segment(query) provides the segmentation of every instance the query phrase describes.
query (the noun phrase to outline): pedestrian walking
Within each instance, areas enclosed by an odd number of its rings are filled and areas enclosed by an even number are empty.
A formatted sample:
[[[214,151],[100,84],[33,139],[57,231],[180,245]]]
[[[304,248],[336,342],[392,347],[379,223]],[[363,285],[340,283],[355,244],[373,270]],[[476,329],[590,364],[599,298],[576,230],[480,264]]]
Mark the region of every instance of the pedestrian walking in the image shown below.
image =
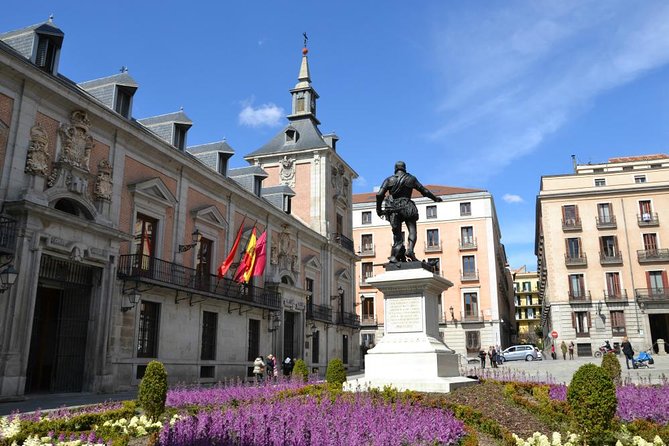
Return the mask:
[[[572,360],[574,359],[574,342],[572,341],[570,341],[570,343],[568,347],[569,355],[569,359]]]
[[[486,357],[487,355],[485,351],[480,349],[479,356],[481,363],[481,368],[484,369],[486,364]]]
[[[553,360],[556,360],[557,356],[556,355],[555,345],[553,342],[551,345],[551,356]]]
[[[257,383],[262,382],[264,373],[265,373],[265,369],[266,365],[261,355],[260,355],[254,360],[253,367],[253,373]]]
[[[493,368],[497,368],[497,352],[494,346],[492,347],[491,348],[490,355],[490,359],[491,367]]]
[[[266,374],[267,378],[271,379],[274,375],[274,370],[276,366],[276,362],[274,357],[272,353],[267,356],[266,367]]]
[[[564,360],[568,359],[566,357],[568,349],[567,345],[564,340],[563,340],[560,347],[563,355],[563,360]]]
[[[627,336],[625,336],[621,345],[623,353],[625,356],[627,369],[630,369],[630,361],[632,361],[632,368],[634,368],[634,362],[633,358],[634,354],[634,351],[630,342]]]

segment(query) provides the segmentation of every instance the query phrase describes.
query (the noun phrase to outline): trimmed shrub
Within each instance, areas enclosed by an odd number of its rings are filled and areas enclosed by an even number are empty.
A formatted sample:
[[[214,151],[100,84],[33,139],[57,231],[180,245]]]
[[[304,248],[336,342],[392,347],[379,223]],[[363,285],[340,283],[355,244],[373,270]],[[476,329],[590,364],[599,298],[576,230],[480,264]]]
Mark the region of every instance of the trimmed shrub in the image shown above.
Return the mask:
[[[343,362],[337,358],[332,360],[328,364],[326,374],[326,380],[329,385],[336,387],[341,388],[343,383],[347,380],[346,371]]]
[[[147,366],[145,374],[140,384],[138,394],[138,403],[144,410],[149,418],[153,420],[157,420],[161,416],[165,409],[165,404],[167,392],[167,374],[163,364],[158,361],[151,361]]]
[[[602,359],[601,367],[605,370],[610,377],[614,384],[620,384],[621,380],[621,366],[617,356],[613,353],[605,353]]]
[[[573,429],[580,434],[585,443],[593,446],[607,444],[611,439],[611,430],[617,407],[616,389],[608,373],[602,368],[593,364],[585,364],[576,371],[573,376],[567,392],[567,399],[572,417]]]
[[[299,359],[295,362],[294,367],[292,373],[296,376],[300,376],[303,378],[304,382],[307,382],[309,375],[309,370],[304,360],[300,359]]]

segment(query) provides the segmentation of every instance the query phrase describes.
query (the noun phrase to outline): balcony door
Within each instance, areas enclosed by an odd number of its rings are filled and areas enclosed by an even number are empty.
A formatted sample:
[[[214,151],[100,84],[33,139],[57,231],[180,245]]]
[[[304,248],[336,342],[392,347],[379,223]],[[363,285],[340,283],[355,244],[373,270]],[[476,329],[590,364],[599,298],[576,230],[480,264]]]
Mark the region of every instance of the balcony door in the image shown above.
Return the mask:
[[[607,296],[611,298],[621,297],[620,276],[619,272],[610,272],[606,274]]]
[[[201,237],[198,247],[196,268],[197,282],[199,288],[202,289],[208,290],[211,280],[211,261],[213,242],[214,241]]]
[[[158,221],[157,219],[141,214],[137,214],[134,230],[133,251],[135,255],[135,267],[146,271],[150,270],[151,261],[155,256],[156,237]]]
[[[654,233],[645,233],[647,234],[643,234],[643,238],[644,250],[647,251],[654,252],[656,251],[658,247],[657,240],[657,235]]]

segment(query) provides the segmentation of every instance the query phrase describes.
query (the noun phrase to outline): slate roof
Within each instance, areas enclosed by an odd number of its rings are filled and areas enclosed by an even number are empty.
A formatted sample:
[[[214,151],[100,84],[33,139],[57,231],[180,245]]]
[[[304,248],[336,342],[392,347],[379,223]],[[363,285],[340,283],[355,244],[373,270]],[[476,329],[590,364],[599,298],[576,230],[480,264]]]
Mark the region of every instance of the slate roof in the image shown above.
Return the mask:
[[[293,189],[286,185],[277,185],[279,186],[264,187],[263,185],[261,194],[262,196],[280,194],[284,195],[295,196],[296,194]]]
[[[40,23],[12,31],[7,32],[0,34],[0,40],[2,40],[26,33],[32,31],[38,31],[42,33],[46,33],[58,36],[64,37],[63,31],[58,28],[52,21],[46,21],[41,23]]]
[[[256,157],[284,153],[296,152],[328,146],[324,140],[320,131],[314,122],[308,118],[291,121],[289,125],[285,127],[267,143],[258,149],[246,155],[244,158],[248,160]],[[286,142],[285,131],[291,128],[295,129],[300,136],[296,142]]]
[[[145,126],[149,126],[173,122],[183,124],[193,125],[191,124],[193,123],[183,111],[175,112],[157,116],[145,118],[136,121]]]
[[[436,185],[426,185],[424,186],[437,196],[440,196],[462,194],[480,192],[487,192],[483,189],[476,189],[455,187]],[[365,192],[367,193],[352,194],[352,201],[354,204],[361,203],[376,203],[376,192]],[[412,193],[412,199],[421,198],[422,196],[418,191],[414,190]]]
[[[225,153],[234,154],[234,149],[224,140],[222,141],[209,143],[187,147],[186,149],[189,153],[196,154],[211,152],[221,152]]]
[[[229,169],[228,174],[230,178],[243,176],[248,175],[253,175],[265,177],[268,177],[268,175],[260,166],[254,165],[253,166],[241,167],[239,168]]]
[[[136,82],[127,72],[123,72],[110,76],[93,80],[82,82],[78,84],[80,88],[85,89],[90,89],[107,85],[113,84],[136,88],[139,86]]]

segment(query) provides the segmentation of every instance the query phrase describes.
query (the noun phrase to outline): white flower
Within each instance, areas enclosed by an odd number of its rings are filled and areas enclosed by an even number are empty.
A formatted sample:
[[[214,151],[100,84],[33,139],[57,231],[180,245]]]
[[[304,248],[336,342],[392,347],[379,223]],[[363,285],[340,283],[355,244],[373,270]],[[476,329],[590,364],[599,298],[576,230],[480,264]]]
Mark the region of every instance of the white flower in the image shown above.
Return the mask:
[[[7,417],[0,417],[0,438],[10,439],[16,435],[20,432],[20,419],[16,414],[11,420]]]

